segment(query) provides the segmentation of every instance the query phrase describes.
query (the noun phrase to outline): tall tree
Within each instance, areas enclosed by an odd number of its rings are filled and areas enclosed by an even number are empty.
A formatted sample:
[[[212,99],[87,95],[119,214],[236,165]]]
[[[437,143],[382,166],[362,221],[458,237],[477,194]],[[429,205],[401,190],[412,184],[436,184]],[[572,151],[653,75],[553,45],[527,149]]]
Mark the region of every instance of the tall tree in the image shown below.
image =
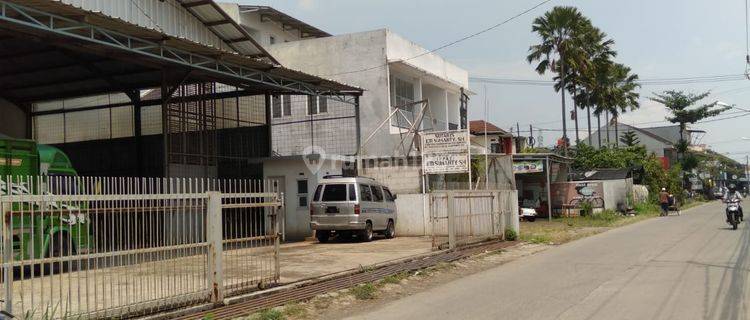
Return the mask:
[[[666,118],[669,122],[679,124],[680,138],[677,148],[679,161],[685,164],[689,167],[692,160],[685,159],[685,154],[689,145],[685,138],[684,134],[688,124],[693,124],[704,119],[716,116],[727,110],[731,109],[731,106],[719,106],[717,102],[709,103],[694,107],[694,105],[708,96],[710,92],[705,92],[700,94],[686,93],[682,91],[670,90],[659,94],[655,93],[650,99],[663,105],[667,108],[671,115]],[[683,182],[686,183],[687,176],[683,173]]]
[[[628,147],[632,147],[637,145],[641,143],[637,135],[634,131],[630,130],[624,132],[621,137],[620,135],[619,141]]]
[[[581,44],[590,21],[583,16],[576,8],[558,6],[535,19],[532,24],[532,31],[540,37],[541,43],[530,46],[527,58],[528,63],[538,62],[535,70],[540,74],[544,74],[548,71],[556,73],[560,78],[560,86],[563,129],[564,153],[567,153],[568,138],[567,133],[565,97],[565,92],[568,70],[577,68],[578,58],[581,54]]]
[[[650,99],[663,105],[667,108],[671,115],[666,118],[669,122],[679,124],[680,132],[680,143],[687,143],[684,136],[684,133],[688,124],[693,124],[704,119],[716,116],[727,110],[732,108],[729,106],[720,106],[715,102],[702,105],[698,107],[693,107],[693,105],[707,97],[711,91],[699,94],[687,93],[682,91],[670,90],[659,94],[655,93]]]
[[[637,82],[638,78],[638,74],[632,74],[630,68],[620,64],[614,64],[609,74],[610,98],[611,103],[608,111],[612,115],[615,128],[615,137],[619,137],[619,126],[618,122],[620,114],[638,109],[640,106],[639,101],[640,95],[636,90],[641,87]]]

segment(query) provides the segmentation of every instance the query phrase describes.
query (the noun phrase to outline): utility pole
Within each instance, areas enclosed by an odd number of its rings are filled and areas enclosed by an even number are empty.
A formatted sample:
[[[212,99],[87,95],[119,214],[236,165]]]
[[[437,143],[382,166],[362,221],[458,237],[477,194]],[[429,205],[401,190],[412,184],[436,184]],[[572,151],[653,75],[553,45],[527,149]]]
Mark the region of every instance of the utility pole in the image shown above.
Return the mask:
[[[750,191],[750,169],[749,171],[750,163],[750,155],[746,155],[745,175],[745,177],[746,191]]]

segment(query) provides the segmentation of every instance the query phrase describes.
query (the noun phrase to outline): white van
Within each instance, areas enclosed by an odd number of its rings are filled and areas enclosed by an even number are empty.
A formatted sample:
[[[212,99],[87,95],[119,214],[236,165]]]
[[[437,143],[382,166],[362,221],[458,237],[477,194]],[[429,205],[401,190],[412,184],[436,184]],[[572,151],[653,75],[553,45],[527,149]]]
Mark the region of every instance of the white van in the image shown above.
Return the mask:
[[[356,236],[360,241],[372,241],[374,233],[380,233],[389,239],[395,237],[395,227],[397,214],[394,195],[390,192],[389,188],[371,178],[361,177],[326,176],[317,187],[310,205],[311,228],[316,231],[316,238],[321,242],[327,242],[331,236],[350,237]]]

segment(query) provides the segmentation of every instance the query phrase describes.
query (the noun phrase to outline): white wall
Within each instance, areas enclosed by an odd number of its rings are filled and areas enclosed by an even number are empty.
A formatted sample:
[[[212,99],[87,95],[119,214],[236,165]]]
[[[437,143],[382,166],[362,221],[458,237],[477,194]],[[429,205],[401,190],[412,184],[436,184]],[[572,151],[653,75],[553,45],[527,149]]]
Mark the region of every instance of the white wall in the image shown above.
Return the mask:
[[[427,53],[428,50],[413,42],[391,31],[386,29],[387,45],[387,56],[389,61],[405,60],[420,69],[424,70],[455,83],[460,87],[469,88],[468,72],[453,64],[448,62],[438,55],[433,53]]]
[[[290,241],[302,240],[313,235],[309,225],[310,221],[309,210],[308,206],[300,207],[298,202],[297,181],[304,179],[308,180],[307,201],[309,202],[319,181],[326,175],[332,175],[341,174],[342,162],[325,160],[319,171],[313,173],[308,167],[302,159],[270,159],[263,162],[264,179],[271,179],[277,177],[283,177],[285,210],[283,211],[282,228],[285,235],[285,240]]]
[[[220,5],[229,15],[232,19],[239,22],[248,32],[253,38],[257,42],[264,47],[271,45],[270,41],[270,37],[274,37],[276,43],[282,43],[292,41],[296,41],[301,39],[301,35],[299,30],[295,29],[284,30],[283,25],[276,21],[270,20],[262,21],[260,12],[250,12],[240,13],[239,8],[239,4],[233,3],[221,3]]]

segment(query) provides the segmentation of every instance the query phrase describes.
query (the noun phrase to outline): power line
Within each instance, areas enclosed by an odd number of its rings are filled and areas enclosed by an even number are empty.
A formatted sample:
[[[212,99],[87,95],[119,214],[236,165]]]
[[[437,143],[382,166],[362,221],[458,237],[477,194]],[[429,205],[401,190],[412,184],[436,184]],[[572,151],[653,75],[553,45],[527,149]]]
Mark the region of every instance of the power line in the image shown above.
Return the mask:
[[[703,83],[720,82],[745,80],[745,74],[729,74],[727,75],[695,76],[689,77],[663,78],[641,79],[637,81],[638,84],[651,86],[660,85],[671,85],[684,84]],[[510,78],[477,77],[468,77],[471,82],[506,85],[539,86],[553,86],[557,82],[550,80],[516,79]]]
[[[445,44],[436,48],[414,56],[400,60],[403,61],[408,61],[446,48],[480,35],[490,31],[506,24],[546,4],[553,0],[545,0],[521,12],[510,17],[505,20],[494,25]],[[324,75],[322,76],[333,76],[356,73],[387,67],[388,63],[365,68],[351,71]]]

